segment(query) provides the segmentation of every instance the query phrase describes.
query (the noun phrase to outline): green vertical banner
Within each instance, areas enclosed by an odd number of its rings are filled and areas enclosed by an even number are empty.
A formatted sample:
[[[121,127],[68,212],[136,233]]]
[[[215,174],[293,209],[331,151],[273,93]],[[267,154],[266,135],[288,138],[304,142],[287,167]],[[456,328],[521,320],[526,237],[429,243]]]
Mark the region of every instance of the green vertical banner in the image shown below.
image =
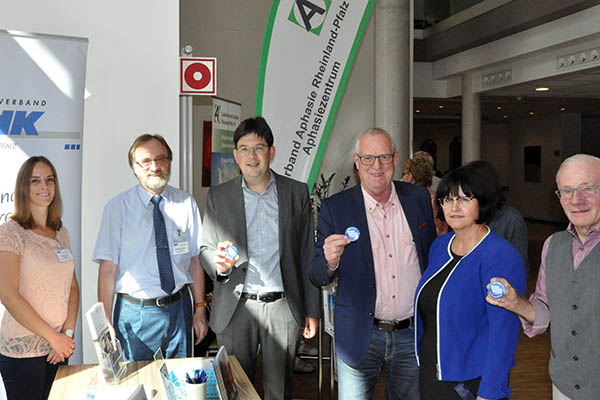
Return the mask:
[[[355,58],[376,0],[355,0],[349,1],[327,0],[274,0],[270,13],[265,35],[259,72],[255,113],[266,118],[273,131],[277,152],[271,167],[278,173],[307,183],[312,190],[322,158]]]

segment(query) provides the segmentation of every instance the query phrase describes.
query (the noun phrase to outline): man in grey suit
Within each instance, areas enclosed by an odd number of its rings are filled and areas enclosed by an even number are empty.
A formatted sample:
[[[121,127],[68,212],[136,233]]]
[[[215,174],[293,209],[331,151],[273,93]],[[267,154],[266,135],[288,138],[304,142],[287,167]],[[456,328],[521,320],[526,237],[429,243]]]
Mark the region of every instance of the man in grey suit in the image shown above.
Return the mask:
[[[320,313],[318,289],[309,282],[308,273],[314,243],[312,217],[307,185],[279,175],[269,169],[270,161],[276,156],[271,129],[262,117],[245,119],[237,128],[234,135],[234,157],[243,175],[209,189],[205,211],[201,255],[201,263],[214,282],[213,304],[209,324],[216,334],[219,345],[224,345],[228,352],[236,356],[250,379],[254,381],[259,344],[262,354],[264,399],[290,399],[296,349],[301,331],[305,338],[313,338],[316,332]],[[225,253],[228,246],[237,247],[237,255]]]

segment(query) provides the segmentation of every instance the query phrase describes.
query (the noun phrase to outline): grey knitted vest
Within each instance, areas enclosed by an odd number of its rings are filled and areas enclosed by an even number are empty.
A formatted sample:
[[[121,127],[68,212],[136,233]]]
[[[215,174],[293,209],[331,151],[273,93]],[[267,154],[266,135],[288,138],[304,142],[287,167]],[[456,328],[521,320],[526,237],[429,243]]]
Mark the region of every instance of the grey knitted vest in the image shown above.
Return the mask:
[[[572,256],[572,235],[565,230],[552,235],[546,259],[546,279],[551,325],[551,352],[549,369],[551,378],[555,386],[564,394],[574,400],[585,400],[600,399],[600,245],[596,245],[575,271]]]

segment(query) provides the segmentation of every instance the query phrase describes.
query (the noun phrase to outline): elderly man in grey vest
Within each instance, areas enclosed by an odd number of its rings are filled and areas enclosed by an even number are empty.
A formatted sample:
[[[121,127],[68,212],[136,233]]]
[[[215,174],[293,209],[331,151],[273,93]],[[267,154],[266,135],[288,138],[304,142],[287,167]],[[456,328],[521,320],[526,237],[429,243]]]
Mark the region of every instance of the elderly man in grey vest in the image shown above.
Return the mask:
[[[556,175],[558,189],[556,193],[563,209],[570,222],[567,230],[554,233],[544,243],[536,289],[528,300],[518,295],[506,280],[497,277],[491,280],[503,282],[507,289],[505,295],[499,299],[487,298],[489,303],[504,307],[520,316],[525,334],[531,337],[544,332],[552,321],[551,352],[549,370],[553,385],[553,400],[600,399],[600,393],[600,276],[600,195],[598,190],[600,183],[600,159],[589,155],[577,154],[565,160],[561,165]]]

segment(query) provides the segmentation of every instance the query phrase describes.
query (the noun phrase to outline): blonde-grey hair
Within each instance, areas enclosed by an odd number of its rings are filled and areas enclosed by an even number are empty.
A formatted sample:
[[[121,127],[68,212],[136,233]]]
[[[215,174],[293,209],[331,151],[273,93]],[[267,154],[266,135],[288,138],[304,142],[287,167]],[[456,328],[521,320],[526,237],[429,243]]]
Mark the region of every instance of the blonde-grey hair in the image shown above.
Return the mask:
[[[360,141],[363,137],[368,135],[371,136],[382,135],[386,136],[389,140],[392,146],[392,153],[395,154],[396,152],[396,146],[394,141],[392,137],[388,132],[381,128],[374,127],[366,130],[361,133],[356,140],[355,145],[355,153],[359,155],[359,147]]]
[[[600,173],[600,158],[591,155],[579,153],[569,157],[564,160],[559,167],[555,176],[557,186],[559,186],[558,178],[561,171],[565,166],[574,162],[587,162],[596,163],[598,170],[597,172]]]

